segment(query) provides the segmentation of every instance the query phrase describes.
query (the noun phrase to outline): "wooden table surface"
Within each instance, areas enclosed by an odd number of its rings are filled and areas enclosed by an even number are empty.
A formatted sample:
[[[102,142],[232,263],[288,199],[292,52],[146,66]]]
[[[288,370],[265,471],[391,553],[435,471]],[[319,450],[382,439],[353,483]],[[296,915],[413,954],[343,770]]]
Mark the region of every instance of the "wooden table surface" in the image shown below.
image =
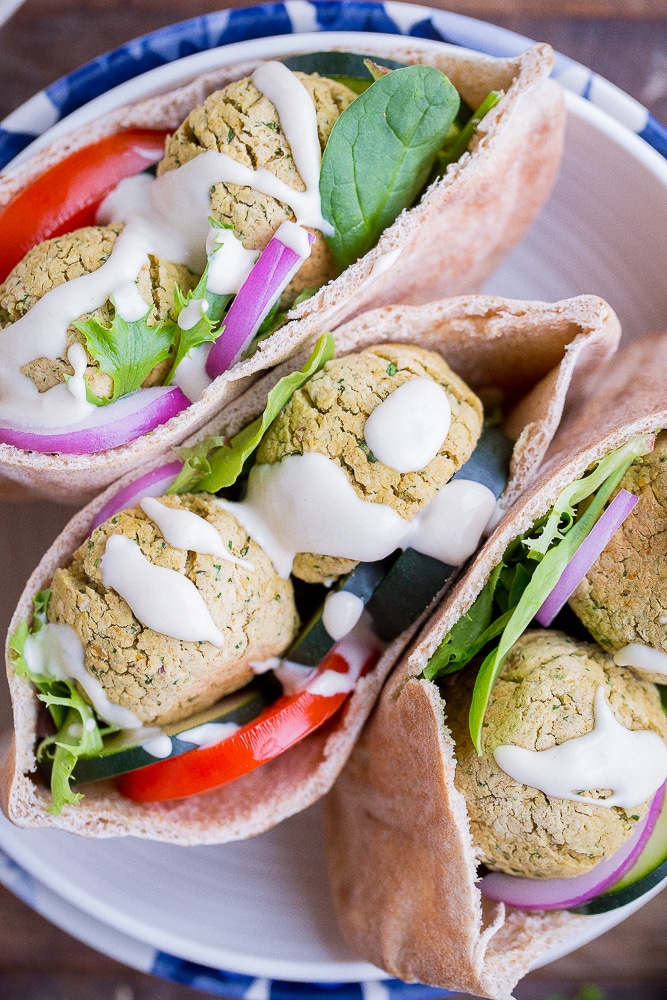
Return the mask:
[[[433,5],[482,17],[533,38],[550,42],[555,48],[596,70],[641,101],[659,118],[667,122],[667,0],[454,0]],[[127,40],[179,20],[220,8],[217,0],[25,0],[0,0],[0,18],[16,10],[0,28],[0,119],[41,88],[77,66]],[[86,947],[40,917],[0,885],[0,1000],[193,1000],[202,993],[130,970]],[[519,1000],[574,997],[584,984],[597,983],[608,1000],[663,1000],[667,992],[667,891],[609,933],[556,963],[530,974],[515,992]],[[12,609],[31,567],[71,514],[66,508],[36,504],[5,506],[0,513],[0,565],[12,571],[3,578],[0,611],[0,629],[3,635]],[[31,546],[16,547],[16,538],[29,534]]]

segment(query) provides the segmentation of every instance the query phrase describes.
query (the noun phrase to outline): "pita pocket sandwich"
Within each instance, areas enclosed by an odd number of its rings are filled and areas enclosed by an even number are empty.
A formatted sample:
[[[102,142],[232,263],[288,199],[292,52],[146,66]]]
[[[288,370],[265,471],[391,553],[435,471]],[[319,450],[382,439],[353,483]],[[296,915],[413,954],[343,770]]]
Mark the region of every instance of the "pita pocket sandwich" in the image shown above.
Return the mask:
[[[471,295],[425,306],[388,307],[360,316],[320,339],[313,354],[275,369],[224,410],[189,447],[110,488],[73,518],[32,574],[10,625],[7,665],[14,710],[14,734],[6,734],[1,805],[18,825],[57,827],[88,836],[132,835],[185,844],[217,843],[255,835],[313,802],[331,788],[390,669],[420,619],[478,546],[489,521],[531,480],[568,402],[584,395],[619,341],[618,320],[604,301],[588,295],[550,305]]]
[[[561,424],[537,481],[508,512],[387,681],[375,709],[327,801],[327,840],[335,905],[343,934],[357,953],[402,979],[504,1000],[530,967],[608,927],[609,912],[643,896],[666,876],[667,829],[663,790],[667,773],[667,727],[661,697],[667,677],[664,586],[667,405],[662,374],[667,356],[666,335],[638,341],[614,359],[596,396]]]
[[[563,139],[564,107],[558,84],[548,78],[552,51],[541,45],[514,59],[495,59],[452,47],[382,39],[367,53],[309,53],[277,61],[230,65],[176,90],[112,112],[56,141],[0,178],[0,488],[7,497],[33,494],[79,505],[139,463],[192,435],[260,373],[354,315],[391,302],[419,303],[476,289],[508,249],[519,240],[548,195],[558,167]]]

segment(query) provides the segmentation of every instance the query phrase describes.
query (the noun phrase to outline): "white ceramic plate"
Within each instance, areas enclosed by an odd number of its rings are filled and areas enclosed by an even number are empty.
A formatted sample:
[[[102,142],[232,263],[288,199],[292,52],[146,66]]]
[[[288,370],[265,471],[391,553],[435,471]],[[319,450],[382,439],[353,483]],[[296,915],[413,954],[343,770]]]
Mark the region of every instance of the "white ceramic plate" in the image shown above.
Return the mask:
[[[57,831],[19,830],[0,820],[0,844],[6,855],[0,878],[13,888],[29,885],[33,905],[75,935],[133,966],[228,996],[280,996],[287,980],[310,985],[303,998],[397,996],[413,999],[442,996],[442,992],[383,979],[383,973],[349,953],[335,926],[325,874],[319,811],[316,807],[247,843],[188,849],[133,840],[83,841]],[[663,132],[625,94],[562,57],[558,63],[562,78],[590,97],[604,97],[597,104],[569,92],[565,161],[554,194],[530,233],[489,282],[486,290],[513,297],[552,300],[584,292],[602,294],[619,313],[628,339],[667,326],[667,298],[661,293],[667,245],[667,162],[637,132],[662,141]],[[501,55],[520,51],[528,41],[492,26],[410,5],[344,3],[325,4],[331,18],[326,27],[319,24],[312,4],[298,2],[222,12],[166,29],[106,56],[37,96],[0,127],[0,155],[36,139],[46,126],[65,130],[120,102],[168,88],[223,59],[244,57],[258,45],[274,54],[308,46],[325,47],[322,38],[289,37],[288,31],[362,28],[366,30],[443,37]],[[623,919],[638,903],[589,924],[577,946]],[[252,41],[277,24],[276,41]],[[94,928],[112,929],[109,946]],[[610,105],[615,117],[600,109],[599,103]]]

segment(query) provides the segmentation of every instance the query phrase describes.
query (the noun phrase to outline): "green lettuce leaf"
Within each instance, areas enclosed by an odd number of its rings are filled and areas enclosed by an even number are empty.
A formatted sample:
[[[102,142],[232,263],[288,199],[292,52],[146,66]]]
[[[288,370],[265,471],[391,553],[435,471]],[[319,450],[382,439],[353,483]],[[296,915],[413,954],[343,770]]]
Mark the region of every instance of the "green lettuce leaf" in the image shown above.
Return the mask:
[[[233,297],[231,294],[219,295],[208,291],[209,262],[196,287],[184,297],[179,288],[175,288],[175,297],[178,309],[178,317],[192,300],[206,300],[208,307],[195,324],[187,329],[182,329],[178,323],[174,323],[173,342],[175,352],[172,365],[164,381],[164,385],[170,385],[181,362],[193,349],[207,342],[214,342],[225,328],[220,325],[229,304]]]
[[[140,319],[128,322],[121,317],[116,310],[109,326],[105,326],[98,320],[93,318],[73,324],[84,335],[88,355],[98,362],[100,369],[111,377],[113,384],[112,395],[108,398],[98,397],[87,387],[87,399],[100,407],[138,389],[156,366],[170,357],[177,329],[176,324],[169,322],[161,322],[150,326],[147,321],[152,307],[147,307],[146,313]]]
[[[562,491],[550,512],[529,531],[511,543],[472,606],[445,637],[424,670],[424,676],[432,680],[463,668],[491,642],[500,636],[500,641],[485,657],[478,671],[471,702],[469,722],[471,736],[478,753],[482,753],[482,728],[489,697],[511,648],[526,629],[556,584],[568,562],[595,524],[630,465],[651,449],[654,436],[644,435],[634,439],[601,460],[592,471]]]
[[[9,647],[13,654],[14,667],[17,674],[33,683],[39,691],[39,699],[47,705],[56,729],[56,733],[43,739],[37,749],[37,760],[47,756],[52,759],[51,783],[52,801],[50,811],[57,815],[66,804],[76,804],[83,796],[71,789],[71,776],[79,757],[94,755],[102,750],[103,736],[115,731],[114,727],[100,728],[98,720],[92,707],[79,691],[74,681],[56,678],[46,674],[37,673],[29,667],[25,654],[25,646],[29,637],[38,633],[45,624],[50,591],[40,591],[33,599],[33,623],[31,629],[26,620],[22,621],[16,631],[9,639]]]
[[[487,114],[497,105],[504,95],[504,90],[490,92],[462,128],[455,122],[452,126],[441,148],[437,154],[434,171],[434,176],[443,175],[449,165],[459,160],[468,147],[480,123]]]
[[[263,414],[229,440],[218,436],[209,437],[192,447],[175,449],[178,456],[184,460],[183,469],[170,488],[169,493],[181,493],[195,490],[213,493],[236,482],[247,460],[257,448],[265,432],[296,390],[306,383],[334,354],[334,341],[331,333],[326,333],[319,338],[311,355],[302,369],[283,377],[268,394],[266,406]]]
[[[348,106],[333,126],[322,159],[320,189],[323,216],[334,228],[334,233],[326,239],[340,272],[366,253],[402,210],[413,203],[427,182],[439,150],[459,109],[460,97],[445,75],[432,66],[412,65],[381,76]]]

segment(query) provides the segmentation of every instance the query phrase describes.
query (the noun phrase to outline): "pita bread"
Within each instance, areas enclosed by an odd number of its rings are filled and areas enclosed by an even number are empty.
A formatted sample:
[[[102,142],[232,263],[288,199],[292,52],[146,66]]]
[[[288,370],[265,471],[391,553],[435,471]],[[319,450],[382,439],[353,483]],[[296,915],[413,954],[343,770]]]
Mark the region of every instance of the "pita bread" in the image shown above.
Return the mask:
[[[475,108],[492,88],[507,91],[501,102],[484,118],[470,151],[428,190],[417,206],[403,213],[383,234],[375,248],[292,312],[290,323],[263,342],[256,353],[219,377],[190,407],[149,434],[114,449],[83,456],[40,454],[0,444],[0,498],[36,495],[79,506],[122,475],[196,432],[260,373],[281,362],[324,329],[333,327],[360,313],[392,302],[418,303],[475,290],[527,228],[546,199],[556,175],[562,149],[565,113],[559,85],[548,78],[553,54],[548,45],[537,46],[515,59],[496,59],[452,46],[379,38],[363,51],[373,55],[388,55],[405,62],[428,62],[447,73],[466,101]],[[244,62],[208,74],[183,87],[108,113],[88,125],[67,135],[0,177],[0,207],[51,164],[83,146],[112,133],[135,127],[173,129],[211,92],[254,71],[258,62]]]
[[[505,497],[513,497],[534,474],[554,433],[566,401],[577,401],[590,388],[592,379],[617,346],[620,330],[616,317],[605,302],[590,295],[550,305],[470,295],[424,306],[387,307],[356,318],[335,331],[337,352],[343,354],[382,341],[408,341],[440,352],[473,388],[483,390],[492,385],[506,396],[509,426],[513,426],[517,439],[514,466]],[[143,805],[121,798],[110,781],[89,786],[82,802],[54,817],[48,812],[50,793],[34,778],[37,702],[32,685],[15,675],[10,655],[6,659],[14,712],[14,734],[7,734],[2,768],[2,806],[11,820],[20,825],[57,827],[88,836],[132,835],[184,844],[218,843],[253,836],[312,803],[330,789],[376,699],[384,679],[411,635],[406,632],[388,648],[375,670],[360,681],[340,717],[267,765],[219,790],[178,802]],[[30,577],[10,624],[10,635],[22,620],[32,615],[32,595],[49,584],[56,568],[67,564],[88,533],[92,519],[110,497],[132,478],[130,474],[74,516]],[[304,354],[270,373],[229,406],[200,433],[232,435],[262,411],[267,392],[277,379],[304,361]]]
[[[484,900],[475,884],[477,867],[464,798],[454,786],[455,747],[446,723],[446,707],[436,685],[420,677],[424,666],[445,635],[476,598],[510,541],[525,531],[550,508],[564,487],[580,477],[591,464],[637,435],[667,427],[667,402],[663,374],[667,356],[667,334],[640,340],[614,358],[597,393],[582,408],[565,418],[553,441],[539,479],[513,507],[429,622],[413,647],[389,677],[378,704],[327,801],[327,836],[331,878],[336,910],[345,937],[356,952],[399,978],[500,1000],[507,1000],[517,982],[535,964],[545,962],[551,950],[603,931],[608,915],[582,916],[568,912],[530,913]]]

